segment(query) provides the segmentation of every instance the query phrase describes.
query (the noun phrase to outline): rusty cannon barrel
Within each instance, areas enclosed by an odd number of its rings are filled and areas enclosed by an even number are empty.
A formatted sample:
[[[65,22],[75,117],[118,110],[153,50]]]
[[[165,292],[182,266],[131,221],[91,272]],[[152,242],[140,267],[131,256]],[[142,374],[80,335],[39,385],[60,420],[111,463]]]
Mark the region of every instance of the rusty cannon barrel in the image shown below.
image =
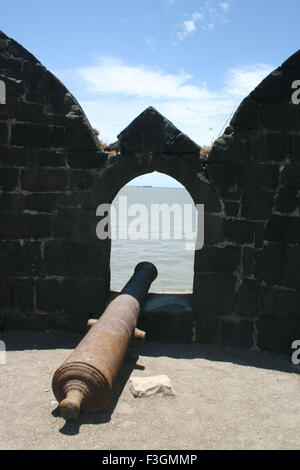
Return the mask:
[[[59,404],[60,414],[67,419],[77,417],[82,409],[89,411],[99,411],[104,409],[110,401],[113,385],[123,361],[131,338],[134,334],[140,308],[146,297],[151,284],[157,276],[157,268],[150,262],[141,262],[136,267],[134,273],[119,295],[111,301],[99,319],[95,322],[76,348],[54,374],[52,381],[53,392]]]

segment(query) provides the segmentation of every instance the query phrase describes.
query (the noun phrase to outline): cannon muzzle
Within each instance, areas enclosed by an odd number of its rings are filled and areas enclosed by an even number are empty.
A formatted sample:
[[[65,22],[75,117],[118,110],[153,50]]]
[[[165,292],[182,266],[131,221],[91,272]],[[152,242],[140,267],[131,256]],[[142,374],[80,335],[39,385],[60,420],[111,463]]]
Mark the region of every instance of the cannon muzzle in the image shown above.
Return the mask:
[[[53,392],[58,402],[61,415],[67,419],[77,417],[82,409],[89,411],[99,411],[104,409],[108,404],[110,400],[114,382],[122,365],[129,343],[134,334],[140,308],[146,297],[151,284],[157,276],[157,269],[151,262],[141,262],[136,267],[134,273],[119,295],[111,301],[104,312],[96,322],[92,324],[90,329],[76,348],[54,374],[52,381]]]

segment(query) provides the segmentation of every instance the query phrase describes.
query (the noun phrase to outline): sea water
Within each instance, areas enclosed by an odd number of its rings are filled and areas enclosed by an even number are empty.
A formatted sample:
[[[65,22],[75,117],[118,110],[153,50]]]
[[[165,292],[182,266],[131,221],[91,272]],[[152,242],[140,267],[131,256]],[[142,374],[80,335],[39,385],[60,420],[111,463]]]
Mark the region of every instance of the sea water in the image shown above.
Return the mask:
[[[196,209],[192,199],[188,192],[183,188],[169,188],[125,186],[118,194],[113,202],[114,212],[112,219],[111,278],[111,289],[120,290],[130,277],[137,263],[147,261],[154,263],[158,270],[158,276],[152,285],[150,291],[159,292],[192,291],[193,277],[194,251],[195,243],[197,226]],[[153,227],[153,217],[151,218],[151,208],[154,213],[158,206],[162,209],[159,214],[159,226]],[[176,203],[177,218],[172,210],[168,211]],[[168,233],[168,212],[170,216],[170,224]],[[178,210],[178,205],[181,209],[181,218]],[[168,205],[163,209],[162,204]],[[180,240],[180,231],[182,235]]]

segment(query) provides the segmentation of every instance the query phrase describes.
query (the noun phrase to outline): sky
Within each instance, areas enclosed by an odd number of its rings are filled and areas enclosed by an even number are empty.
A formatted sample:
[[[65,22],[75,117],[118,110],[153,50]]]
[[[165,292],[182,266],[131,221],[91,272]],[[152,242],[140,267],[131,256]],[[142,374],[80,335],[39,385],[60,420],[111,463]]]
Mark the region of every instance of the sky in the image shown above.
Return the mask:
[[[81,104],[92,126],[99,130],[101,140],[107,143],[114,142],[121,131],[148,106],[153,106],[180,129],[201,146],[211,144],[222,132],[241,101],[268,74],[299,49],[300,19],[300,0],[294,0],[128,0],[11,0],[1,4],[0,29],[6,34],[19,42],[37,57],[39,61],[60,79]],[[171,184],[166,176],[155,175],[152,179],[145,175],[140,184],[167,185]]]

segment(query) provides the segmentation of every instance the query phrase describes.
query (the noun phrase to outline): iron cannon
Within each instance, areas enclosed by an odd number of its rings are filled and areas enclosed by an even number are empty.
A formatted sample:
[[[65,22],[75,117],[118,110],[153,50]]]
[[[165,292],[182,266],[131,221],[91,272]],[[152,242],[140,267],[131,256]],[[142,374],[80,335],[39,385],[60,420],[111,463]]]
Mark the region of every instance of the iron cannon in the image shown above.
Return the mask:
[[[103,313],[97,321],[89,321],[90,329],[72,353],[56,371],[52,380],[52,390],[59,404],[60,414],[65,418],[76,418],[82,409],[89,411],[100,411],[107,407],[111,397],[114,382],[122,365],[130,340],[136,333],[136,337],[143,337],[143,333],[139,329],[135,332],[139,311],[147,295],[151,284],[157,276],[157,268],[150,262],[141,262],[136,267],[132,276],[118,296],[111,301]]]

